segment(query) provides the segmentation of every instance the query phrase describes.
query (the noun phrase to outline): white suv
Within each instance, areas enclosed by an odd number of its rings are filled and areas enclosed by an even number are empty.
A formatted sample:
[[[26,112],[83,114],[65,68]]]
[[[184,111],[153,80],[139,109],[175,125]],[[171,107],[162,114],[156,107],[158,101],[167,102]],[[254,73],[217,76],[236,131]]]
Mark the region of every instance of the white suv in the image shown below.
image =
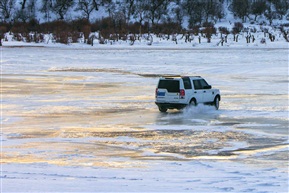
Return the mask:
[[[208,84],[202,77],[198,76],[166,76],[160,78],[156,90],[155,94],[156,100],[155,102],[161,112],[165,112],[169,109],[182,109],[188,105],[192,105],[196,106],[199,103],[214,105],[217,110],[219,109],[219,102],[221,98],[219,89],[212,89],[211,85]]]

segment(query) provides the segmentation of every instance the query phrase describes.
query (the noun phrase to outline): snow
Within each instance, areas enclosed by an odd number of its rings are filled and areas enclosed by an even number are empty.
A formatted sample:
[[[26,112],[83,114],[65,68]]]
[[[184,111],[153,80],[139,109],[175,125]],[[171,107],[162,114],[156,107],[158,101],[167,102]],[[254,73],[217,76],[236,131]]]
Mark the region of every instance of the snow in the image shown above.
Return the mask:
[[[2,92],[1,113],[1,192],[271,192],[288,192],[288,44],[281,37],[261,45],[258,38],[255,44],[246,44],[242,36],[238,44],[231,41],[224,46],[215,46],[220,38],[214,37],[211,44],[194,42],[187,44],[181,41],[177,44],[154,37],[154,45],[148,46],[144,40],[131,46],[126,42],[116,43],[112,45],[101,45],[96,42],[94,47],[83,44],[62,45],[58,44],[29,44],[11,41],[3,42],[1,49],[1,88]],[[200,105],[180,111],[170,111],[166,114],[159,113],[154,101],[154,90],[160,74],[179,74],[202,75],[213,87],[221,89],[222,100],[219,112],[208,106]]]
[[[110,169],[98,168],[72,167],[57,167],[44,164],[26,165],[18,165],[19,170],[11,175],[10,180],[15,180],[18,184],[23,184],[22,188],[30,192],[36,191],[49,192],[55,191],[60,192],[64,191],[69,192],[107,192],[111,191],[122,192],[133,192],[141,190],[144,192],[232,192],[287,192],[283,185],[279,180],[278,171],[274,168],[269,170],[263,169],[259,169],[247,167],[240,171],[241,165],[223,161],[216,163],[209,161],[201,161],[180,162],[174,161],[161,163],[154,161],[148,161],[150,167],[146,166],[142,168]],[[37,184],[46,184],[40,189],[35,184],[34,186],[28,185],[34,181],[31,176],[37,179]],[[15,185],[6,189],[13,191],[19,191]],[[4,167],[8,170],[11,166],[9,165]],[[8,181],[9,177],[4,178]]]

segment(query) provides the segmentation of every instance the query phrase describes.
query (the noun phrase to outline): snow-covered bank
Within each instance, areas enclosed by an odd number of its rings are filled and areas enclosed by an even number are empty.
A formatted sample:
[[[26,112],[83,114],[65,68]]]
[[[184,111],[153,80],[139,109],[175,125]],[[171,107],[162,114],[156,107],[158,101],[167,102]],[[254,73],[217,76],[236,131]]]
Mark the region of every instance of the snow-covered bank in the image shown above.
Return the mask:
[[[83,43],[72,43],[68,45],[56,43],[27,43],[23,42],[11,41],[3,42],[3,47],[61,47],[71,49],[123,49],[149,49],[147,50],[156,49],[216,49],[238,49],[236,48],[245,49],[249,48],[254,49],[273,48],[277,49],[278,48],[288,48],[289,43],[285,41],[283,37],[278,37],[273,43],[267,39],[266,43],[261,43],[262,36],[260,37],[253,43],[246,43],[246,38],[243,36],[239,37],[239,42],[233,41],[233,35],[229,35],[227,43],[223,43],[223,47],[220,43],[220,37],[216,36],[213,38],[211,43],[207,43],[205,38],[201,43],[198,42],[197,37],[191,42],[186,42],[182,39],[177,42],[177,45],[175,41],[154,37],[154,41],[152,45],[148,45],[147,40],[143,39],[140,41],[135,41],[134,45],[130,45],[129,41],[121,41],[104,44],[99,44],[98,40],[96,40],[93,46]]]

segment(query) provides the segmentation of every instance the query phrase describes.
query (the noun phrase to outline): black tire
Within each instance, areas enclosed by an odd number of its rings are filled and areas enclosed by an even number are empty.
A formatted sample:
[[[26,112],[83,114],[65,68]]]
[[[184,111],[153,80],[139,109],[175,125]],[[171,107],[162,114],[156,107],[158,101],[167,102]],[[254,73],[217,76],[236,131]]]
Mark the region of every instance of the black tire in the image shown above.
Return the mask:
[[[163,113],[167,112],[167,108],[163,107],[159,107],[159,111]]]
[[[220,103],[220,99],[217,95],[217,97],[215,97],[214,102],[215,109],[218,110],[219,108]]]

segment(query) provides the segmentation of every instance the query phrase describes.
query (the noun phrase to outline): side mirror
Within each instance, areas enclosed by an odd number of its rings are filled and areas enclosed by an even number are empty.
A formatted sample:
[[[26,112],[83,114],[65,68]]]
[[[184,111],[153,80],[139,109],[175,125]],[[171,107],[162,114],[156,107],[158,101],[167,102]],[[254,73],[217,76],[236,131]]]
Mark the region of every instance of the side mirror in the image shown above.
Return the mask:
[[[205,85],[203,89],[211,89],[213,87],[211,85],[207,85],[206,87]]]

